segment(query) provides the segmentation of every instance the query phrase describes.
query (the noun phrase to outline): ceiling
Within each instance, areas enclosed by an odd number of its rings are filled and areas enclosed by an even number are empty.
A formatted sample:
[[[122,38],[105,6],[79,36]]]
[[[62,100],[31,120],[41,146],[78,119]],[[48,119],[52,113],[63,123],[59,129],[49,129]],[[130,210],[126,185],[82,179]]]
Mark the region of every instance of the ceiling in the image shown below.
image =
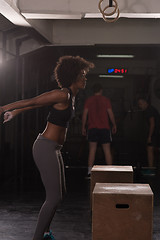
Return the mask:
[[[140,76],[145,75],[155,74],[159,62],[160,50],[160,37],[159,33],[160,19],[160,0],[117,0],[120,16],[116,23],[106,23],[103,19],[98,7],[98,0],[60,0],[56,1],[50,0],[0,0],[0,31],[4,33],[10,33],[17,39],[21,37],[29,42],[28,38],[32,38],[39,42],[40,47],[48,45],[53,46],[75,46],[71,49],[67,48],[68,53],[76,54],[76,46],[84,46],[80,50],[81,55],[94,61],[97,67],[94,73],[98,74],[105,71],[105,66],[102,70],[102,61],[108,63],[113,67],[127,66],[131,75],[139,74]],[[99,54],[133,54],[135,59],[97,59],[96,55]],[[104,0],[102,4],[102,8],[108,5],[110,0]],[[27,49],[32,49],[30,44]]]
[[[35,29],[39,34],[43,36],[46,40],[52,44],[57,41],[54,41],[54,30],[56,35],[60,34],[56,28],[60,29],[62,27],[61,22],[65,21],[66,24],[70,23],[70,24],[80,29],[80,22],[84,23],[83,24],[83,29],[85,25],[89,28],[96,25],[100,19],[102,22],[102,14],[100,11],[98,6],[99,0],[59,0],[57,1],[49,0],[0,0],[0,30],[3,31],[13,28],[16,26],[21,26]],[[160,19],[160,0],[117,0],[117,2],[120,13],[118,21],[121,19]],[[107,5],[111,4],[115,5],[114,0],[103,0],[101,4],[102,11]],[[112,7],[105,11],[107,13],[112,12],[114,8]],[[117,12],[116,14],[109,16],[109,20],[110,19],[117,16]],[[87,26],[89,19],[92,19],[91,25]],[[60,39],[57,43],[59,44],[62,40]],[[81,39],[77,44],[81,44]],[[104,24],[103,28],[107,26]],[[69,43],[73,45],[73,42]],[[68,25],[65,27],[69,28]]]
[[[102,14],[100,13],[98,5],[99,1],[97,0],[61,0],[57,1],[47,0],[43,1],[35,0],[18,0],[17,4],[23,16],[28,19],[30,18],[45,19],[67,19],[98,18],[102,18]],[[143,17],[148,18],[156,16],[159,17],[160,4],[158,0],[151,0],[153,1],[147,0],[117,0],[118,7],[120,11],[120,17],[125,16],[129,18],[134,18],[132,17],[138,18]],[[101,4],[102,9],[110,4],[115,5],[115,0],[103,0]]]

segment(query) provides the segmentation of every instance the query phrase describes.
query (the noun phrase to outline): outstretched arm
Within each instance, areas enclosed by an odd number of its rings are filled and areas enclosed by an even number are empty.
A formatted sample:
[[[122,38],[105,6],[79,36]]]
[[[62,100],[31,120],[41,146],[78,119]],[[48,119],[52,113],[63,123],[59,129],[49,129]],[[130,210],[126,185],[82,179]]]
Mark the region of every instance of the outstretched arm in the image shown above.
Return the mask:
[[[47,92],[40,95],[36,97],[30,99],[22,100],[5,105],[0,107],[0,115],[4,112],[17,109],[15,110],[21,109],[21,111],[16,113],[18,113],[31,109],[40,107],[50,105],[54,103],[61,103],[66,102],[68,98],[68,94],[65,91],[61,90],[52,90],[54,91]]]
[[[30,106],[32,107],[20,108],[22,109],[17,109],[10,111],[5,112],[4,115],[4,119],[3,123],[10,121],[12,119],[19,114],[25,111],[27,111],[38,107],[34,106]]]
[[[112,133],[115,134],[117,130],[117,128],[114,115],[112,109],[110,108],[108,109],[107,110],[108,114],[113,126],[112,129]]]

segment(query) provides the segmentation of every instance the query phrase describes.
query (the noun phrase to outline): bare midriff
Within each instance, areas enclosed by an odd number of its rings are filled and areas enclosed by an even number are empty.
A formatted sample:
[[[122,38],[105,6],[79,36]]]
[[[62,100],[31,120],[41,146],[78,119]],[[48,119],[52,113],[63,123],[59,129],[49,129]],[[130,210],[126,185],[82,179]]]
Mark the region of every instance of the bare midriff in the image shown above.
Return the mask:
[[[46,128],[45,129],[42,134],[44,137],[56,142],[61,145],[63,145],[65,141],[67,130],[67,128],[52,124],[52,123],[47,122]]]

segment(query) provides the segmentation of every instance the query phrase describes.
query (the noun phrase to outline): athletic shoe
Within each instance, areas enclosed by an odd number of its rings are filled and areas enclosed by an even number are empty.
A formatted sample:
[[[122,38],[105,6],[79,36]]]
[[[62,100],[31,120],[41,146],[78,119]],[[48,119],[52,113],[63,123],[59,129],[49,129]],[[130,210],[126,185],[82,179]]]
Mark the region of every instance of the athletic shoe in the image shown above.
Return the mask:
[[[45,234],[44,235],[43,239],[46,240],[55,240],[55,239],[53,235],[51,229],[50,232]]]
[[[50,238],[49,234],[44,234],[43,240],[50,240]]]

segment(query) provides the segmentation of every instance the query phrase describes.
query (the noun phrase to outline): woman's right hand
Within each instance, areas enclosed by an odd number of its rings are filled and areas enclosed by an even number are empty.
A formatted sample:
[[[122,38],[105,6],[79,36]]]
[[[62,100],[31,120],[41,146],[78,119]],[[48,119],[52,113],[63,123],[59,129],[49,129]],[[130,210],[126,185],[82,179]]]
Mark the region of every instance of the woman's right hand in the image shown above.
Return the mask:
[[[10,112],[12,111],[8,111],[4,113],[4,119],[3,123],[10,121],[14,116],[12,112],[14,111]]]

